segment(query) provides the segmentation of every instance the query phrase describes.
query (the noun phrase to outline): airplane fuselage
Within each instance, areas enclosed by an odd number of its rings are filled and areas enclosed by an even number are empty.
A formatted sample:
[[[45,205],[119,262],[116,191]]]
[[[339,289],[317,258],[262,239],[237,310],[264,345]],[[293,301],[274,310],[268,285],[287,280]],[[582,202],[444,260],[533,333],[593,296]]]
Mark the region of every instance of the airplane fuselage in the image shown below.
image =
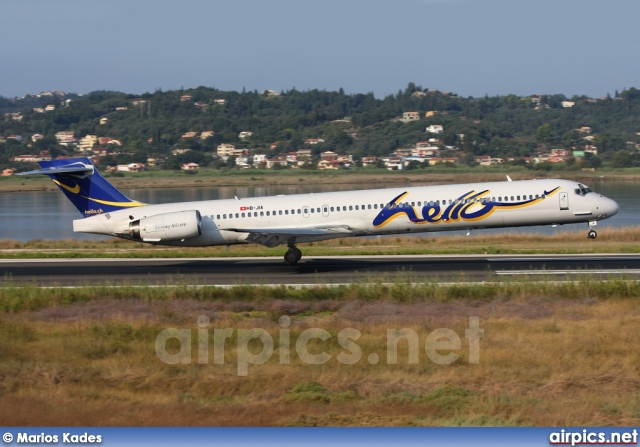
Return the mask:
[[[619,209],[616,202],[592,191],[576,181],[547,179],[541,180],[511,181],[350,191],[147,205],[97,214],[74,221],[74,231],[109,235],[167,245],[200,246],[227,245],[253,242],[271,246],[287,243],[292,246],[291,236],[275,237],[279,229],[309,229],[308,235],[304,230],[293,236],[293,244],[342,237],[457,230],[544,225],[557,225],[586,222],[592,226],[597,221],[614,215]],[[170,231],[170,226],[187,225],[180,220],[182,211],[196,211],[199,217],[199,236],[170,240],[154,237],[153,230],[163,225]],[[162,224],[148,221],[146,227],[151,228],[145,237],[132,231],[132,222],[144,222],[147,217],[175,213],[175,219]]]

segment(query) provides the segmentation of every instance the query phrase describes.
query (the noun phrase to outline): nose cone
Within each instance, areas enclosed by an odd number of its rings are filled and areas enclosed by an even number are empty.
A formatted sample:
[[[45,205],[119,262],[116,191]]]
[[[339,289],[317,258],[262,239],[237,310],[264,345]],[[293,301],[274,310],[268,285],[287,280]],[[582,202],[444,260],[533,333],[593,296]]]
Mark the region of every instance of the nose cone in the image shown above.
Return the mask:
[[[620,208],[617,202],[613,200],[603,196],[601,198],[601,203],[599,206],[600,211],[606,217],[611,217],[619,212]]]

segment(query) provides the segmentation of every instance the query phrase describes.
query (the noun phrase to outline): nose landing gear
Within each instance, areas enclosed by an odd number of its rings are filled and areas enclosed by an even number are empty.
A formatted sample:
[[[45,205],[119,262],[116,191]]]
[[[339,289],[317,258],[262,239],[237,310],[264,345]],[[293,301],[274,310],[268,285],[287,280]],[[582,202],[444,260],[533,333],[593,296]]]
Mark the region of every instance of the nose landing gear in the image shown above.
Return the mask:
[[[588,223],[589,227],[588,238],[593,239],[594,239],[597,237],[597,233],[596,232],[593,228],[594,227],[597,225],[597,221],[591,221]]]

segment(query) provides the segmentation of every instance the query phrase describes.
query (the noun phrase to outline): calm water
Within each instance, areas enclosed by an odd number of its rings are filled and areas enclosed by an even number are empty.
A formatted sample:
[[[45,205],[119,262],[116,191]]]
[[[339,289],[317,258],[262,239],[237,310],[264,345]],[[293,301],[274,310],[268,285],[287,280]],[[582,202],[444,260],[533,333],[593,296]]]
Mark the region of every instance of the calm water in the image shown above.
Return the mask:
[[[0,239],[8,239],[24,241],[36,239],[104,239],[109,237],[96,235],[78,234],[72,232],[72,221],[82,216],[61,192],[45,192],[5,193],[0,194]],[[131,198],[147,203],[162,203],[233,198],[235,196],[244,197],[336,191],[354,189],[380,188],[380,185],[338,185],[326,184],[264,187],[229,187],[178,189],[137,189],[123,190],[124,194]],[[622,227],[638,225],[640,218],[640,182],[600,180],[585,183],[595,191],[617,201],[622,209],[617,215],[607,220],[599,222],[596,229],[601,232],[610,227]],[[552,234],[557,232],[580,231],[587,233],[587,223],[555,227],[531,227],[519,229],[496,229],[478,230],[474,233],[524,232]],[[452,234],[461,232],[448,232],[446,233],[432,233],[433,235]]]

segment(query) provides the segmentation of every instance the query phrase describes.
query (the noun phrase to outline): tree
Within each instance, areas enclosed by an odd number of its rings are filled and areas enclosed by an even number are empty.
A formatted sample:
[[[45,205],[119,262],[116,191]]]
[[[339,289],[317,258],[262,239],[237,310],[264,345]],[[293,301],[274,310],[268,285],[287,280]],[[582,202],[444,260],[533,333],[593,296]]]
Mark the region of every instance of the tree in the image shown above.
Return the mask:
[[[617,168],[621,168],[628,167],[632,166],[632,156],[628,151],[624,150],[620,150],[615,153],[612,159],[612,167]],[[591,163],[593,164],[593,159],[591,159]]]
[[[416,160],[410,160],[408,164],[406,165],[405,169],[408,170],[416,170],[420,168],[420,162]]]
[[[168,170],[179,170],[181,166],[181,165],[177,157],[173,156],[168,158],[167,158],[163,166],[163,169]]]
[[[472,167],[478,166],[479,164],[476,160],[476,156],[470,153],[465,155],[462,159],[462,163]]]
[[[582,167],[585,168],[592,168],[596,169],[600,167],[602,165],[602,161],[600,157],[597,156],[590,153],[586,153],[585,158],[582,163]]]
[[[545,145],[550,142],[551,134],[551,127],[550,123],[544,123],[544,124],[538,127],[536,133],[536,139],[539,144],[544,145]]]

